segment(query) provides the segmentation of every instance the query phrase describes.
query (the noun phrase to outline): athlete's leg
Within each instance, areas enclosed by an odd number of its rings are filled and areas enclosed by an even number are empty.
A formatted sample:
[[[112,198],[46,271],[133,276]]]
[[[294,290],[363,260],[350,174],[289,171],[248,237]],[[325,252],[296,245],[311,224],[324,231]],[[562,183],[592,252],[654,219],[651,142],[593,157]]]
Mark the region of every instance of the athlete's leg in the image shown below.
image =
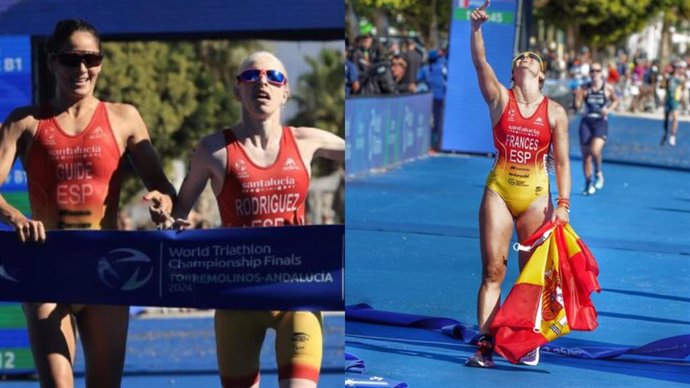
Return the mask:
[[[276,327],[276,340],[275,347],[278,369],[280,388],[316,388],[319,379],[323,350],[323,340],[321,314],[317,312],[301,311],[297,312],[282,312]]]
[[[665,144],[669,135],[669,120],[672,113],[672,112],[669,107],[666,103],[664,110],[664,123],[663,125],[664,131],[660,144],[663,145]]]
[[[546,195],[533,201],[527,210],[522,213],[516,220],[516,230],[519,241],[523,241],[535,233],[538,228],[550,219],[553,211],[553,207],[550,200],[550,195]],[[539,346],[522,357],[519,362],[528,365],[537,365],[539,361]],[[529,259],[531,252],[525,252],[521,251],[519,254],[519,268],[521,272],[527,263]]]
[[[86,387],[107,387],[120,388],[126,351],[126,343],[129,318],[129,306],[87,305],[75,314],[81,341],[84,350]]]
[[[528,209],[518,216],[516,223],[516,229],[518,241],[524,241],[534,233],[541,226],[550,219],[553,207],[549,199],[551,195],[545,195],[533,201],[530,205]],[[521,251],[519,255],[519,266],[521,272],[530,257],[530,252],[523,252]]]
[[[603,158],[603,149],[605,145],[605,139],[601,137],[594,137],[590,145],[591,153],[594,163],[594,170],[596,174],[597,184],[596,182],[597,189],[603,188],[603,172],[602,168]]]
[[[479,218],[480,226],[480,241],[482,261],[482,281],[478,292],[477,311],[478,325],[481,333],[490,334],[490,325],[499,307],[500,302],[501,286],[505,276],[510,242],[513,230],[513,218],[503,199],[496,193],[486,188],[481,203]]]
[[[215,332],[218,364],[222,388],[257,388],[259,384],[259,366],[260,352],[264,339],[267,326],[263,325],[257,314],[270,314],[269,312],[257,311],[241,311],[217,310],[215,314]]]
[[[25,303],[23,307],[26,318],[29,337],[34,361],[37,369],[41,387],[74,387],[73,368],[76,347],[75,324],[67,306],[50,303]]]
[[[586,144],[587,145],[581,145],[582,161],[583,167],[583,171],[585,178],[586,182],[586,186],[591,182],[593,173],[592,172],[592,157],[591,146]]]
[[[586,117],[581,120],[579,128],[579,134],[581,149],[583,167],[583,171],[585,178],[585,184],[584,193],[589,195],[588,190],[592,180],[592,165],[591,142],[593,133],[593,129],[588,119]]]
[[[675,136],[677,132],[678,126],[678,109],[674,109],[670,114],[671,118],[671,123],[672,121],[670,136]]]

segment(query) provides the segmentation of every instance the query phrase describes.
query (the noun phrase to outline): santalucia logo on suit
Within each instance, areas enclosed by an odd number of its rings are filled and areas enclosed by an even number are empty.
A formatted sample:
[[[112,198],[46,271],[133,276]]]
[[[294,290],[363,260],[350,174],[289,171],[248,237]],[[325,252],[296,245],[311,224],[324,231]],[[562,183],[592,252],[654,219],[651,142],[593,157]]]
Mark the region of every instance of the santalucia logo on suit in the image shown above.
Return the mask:
[[[144,286],[153,276],[153,265],[151,260],[147,255],[140,251],[126,248],[119,248],[111,251],[107,253],[98,261],[97,268],[99,279],[105,284],[111,288],[123,291],[129,291],[138,289]]]

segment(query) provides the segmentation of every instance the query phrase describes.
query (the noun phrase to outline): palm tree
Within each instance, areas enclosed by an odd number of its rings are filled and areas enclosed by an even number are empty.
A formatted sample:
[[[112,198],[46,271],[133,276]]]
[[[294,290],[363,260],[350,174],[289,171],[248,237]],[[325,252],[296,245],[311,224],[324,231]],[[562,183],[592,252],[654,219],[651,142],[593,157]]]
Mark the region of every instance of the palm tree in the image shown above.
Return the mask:
[[[342,51],[331,49],[323,49],[316,58],[306,57],[305,60],[311,68],[311,72],[305,73],[300,76],[293,91],[297,102],[299,111],[290,121],[290,125],[301,126],[310,126],[329,131],[344,138],[344,108],[345,104],[344,81],[344,69]],[[337,171],[341,178],[336,191],[329,201],[334,212],[333,222],[344,222],[344,177],[342,166],[329,160],[318,158],[313,166],[311,174],[315,177],[330,175]],[[308,207],[315,206],[319,208],[318,202],[311,197]],[[323,220],[314,220],[312,222],[319,223]]]
[[[299,111],[290,121],[291,125],[311,126],[329,131],[344,138],[344,74],[342,53],[333,49],[323,49],[316,58],[306,56],[305,60],[311,68],[311,72],[305,73],[299,77],[296,88],[293,90],[294,98],[297,102]]]

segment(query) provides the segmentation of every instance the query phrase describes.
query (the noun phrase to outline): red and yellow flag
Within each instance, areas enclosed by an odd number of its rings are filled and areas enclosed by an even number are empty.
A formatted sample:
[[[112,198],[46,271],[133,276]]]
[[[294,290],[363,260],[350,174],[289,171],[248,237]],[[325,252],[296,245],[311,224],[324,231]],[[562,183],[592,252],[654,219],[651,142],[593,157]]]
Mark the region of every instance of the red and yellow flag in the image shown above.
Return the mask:
[[[494,350],[513,363],[517,363],[521,357],[533,349],[568,333],[572,330],[593,331],[597,326],[597,313],[589,297],[593,291],[600,292],[600,288],[597,278],[599,271],[598,266],[592,254],[584,243],[569,225],[555,225],[549,222],[519,246],[531,248],[532,253],[530,258],[493,321],[491,331],[495,338]]]

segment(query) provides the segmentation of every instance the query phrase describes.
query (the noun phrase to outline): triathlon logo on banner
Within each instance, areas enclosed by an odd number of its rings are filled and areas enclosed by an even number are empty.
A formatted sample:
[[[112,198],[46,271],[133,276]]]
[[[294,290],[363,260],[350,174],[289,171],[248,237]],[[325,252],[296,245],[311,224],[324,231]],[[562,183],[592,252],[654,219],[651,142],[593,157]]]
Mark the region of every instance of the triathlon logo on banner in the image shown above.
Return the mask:
[[[145,254],[137,250],[123,248],[110,251],[98,261],[97,265],[98,275],[102,282],[112,288],[124,291],[135,290],[140,288],[146,284],[153,276],[153,267],[151,259]]]

